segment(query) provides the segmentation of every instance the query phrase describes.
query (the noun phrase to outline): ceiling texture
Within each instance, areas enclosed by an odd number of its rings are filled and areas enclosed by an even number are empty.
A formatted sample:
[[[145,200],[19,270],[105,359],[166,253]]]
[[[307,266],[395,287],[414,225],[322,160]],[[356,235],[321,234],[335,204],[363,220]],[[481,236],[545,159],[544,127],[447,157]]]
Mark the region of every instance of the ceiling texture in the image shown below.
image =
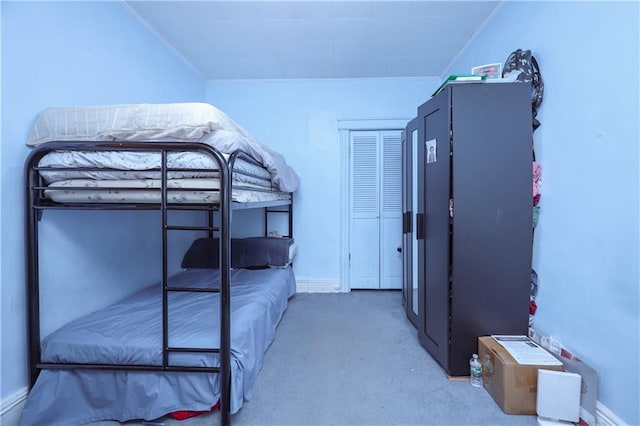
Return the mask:
[[[501,5],[502,1],[214,1],[142,1],[128,0],[123,3],[144,24],[207,80],[226,79],[288,79],[441,77],[450,65]]]

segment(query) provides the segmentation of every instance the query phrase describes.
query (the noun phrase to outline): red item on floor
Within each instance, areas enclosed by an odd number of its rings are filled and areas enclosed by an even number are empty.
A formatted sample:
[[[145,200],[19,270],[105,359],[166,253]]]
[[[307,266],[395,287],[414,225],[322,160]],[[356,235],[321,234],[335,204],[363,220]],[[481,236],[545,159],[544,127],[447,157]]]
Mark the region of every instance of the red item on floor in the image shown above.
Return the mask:
[[[193,417],[212,412],[220,407],[220,400],[209,410],[201,411],[190,411],[186,410],[169,413],[169,416],[177,420],[184,420]]]
[[[537,309],[537,305],[534,300],[530,300],[530,315],[535,315]]]

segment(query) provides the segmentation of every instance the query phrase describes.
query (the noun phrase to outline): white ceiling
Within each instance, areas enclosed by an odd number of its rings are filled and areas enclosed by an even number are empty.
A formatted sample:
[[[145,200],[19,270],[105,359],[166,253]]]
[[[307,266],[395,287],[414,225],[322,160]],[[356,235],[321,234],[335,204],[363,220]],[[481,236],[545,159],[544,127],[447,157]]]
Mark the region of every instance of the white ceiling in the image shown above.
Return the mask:
[[[128,0],[124,3],[146,25],[170,46],[205,79],[306,79],[329,78],[440,77],[466,45],[503,2],[499,1],[235,1],[145,1]]]

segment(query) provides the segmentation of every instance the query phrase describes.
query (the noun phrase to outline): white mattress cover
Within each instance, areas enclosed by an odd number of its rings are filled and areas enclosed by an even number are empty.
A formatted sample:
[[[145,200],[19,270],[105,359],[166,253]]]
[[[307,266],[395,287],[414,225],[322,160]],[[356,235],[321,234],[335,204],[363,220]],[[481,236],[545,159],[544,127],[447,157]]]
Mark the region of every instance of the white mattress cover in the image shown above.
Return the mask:
[[[224,130],[219,130],[206,135],[199,140],[199,142],[207,143],[225,153],[231,153],[237,150],[240,150],[247,153],[264,165],[266,169],[270,172],[274,185],[282,191],[289,192],[293,192],[297,190],[300,180],[297,174],[286,162],[282,154],[276,152],[265,146],[249,135],[247,136],[239,136],[231,132]]]
[[[83,178],[112,180],[117,179],[160,179],[160,172],[151,170],[160,168],[161,162],[161,154],[157,152],[113,151],[53,151],[44,156],[39,163],[39,167],[64,168],[93,168],[116,169],[95,171],[80,170],[40,171],[42,175],[48,183],[64,180]],[[167,167],[179,169],[206,169],[212,172],[176,171],[168,172],[167,176],[171,179],[178,178],[218,177],[218,164],[211,156],[199,152],[185,151],[169,153],[167,157]],[[234,165],[234,170],[242,173],[233,173],[234,181],[260,184],[271,179],[268,170],[238,158]],[[243,173],[259,176],[264,181],[248,176]]]
[[[149,103],[62,107],[51,107],[44,110],[38,117],[36,122],[32,128],[27,142],[27,146],[35,146],[45,142],[57,140],[90,140],[94,141],[131,140],[169,138],[179,140],[189,140],[218,129],[227,128],[233,129],[235,124],[228,115],[208,103],[196,102],[150,104]]]
[[[265,166],[271,175],[274,185],[282,191],[294,192],[299,187],[299,178],[295,171],[287,164],[283,156],[259,142],[226,114],[209,104],[203,103],[178,103],[176,104],[144,104],[49,108],[41,113],[32,129],[27,145],[36,146],[48,141],[173,141],[200,142],[208,144],[225,153],[241,150],[248,153]]]
[[[106,180],[82,179],[71,179],[52,183],[49,187],[54,189],[45,190],[45,196],[53,201],[63,203],[157,203],[161,201],[161,181],[152,179]],[[167,202],[172,203],[214,204],[220,202],[219,180],[215,178],[202,178],[198,179],[167,179],[167,187],[172,189],[189,188],[184,190],[167,190]],[[290,199],[289,193],[256,191],[250,188],[261,189],[259,185],[243,184],[247,189],[232,187],[231,200],[237,202],[258,202]],[[88,189],[68,189],[82,187]]]

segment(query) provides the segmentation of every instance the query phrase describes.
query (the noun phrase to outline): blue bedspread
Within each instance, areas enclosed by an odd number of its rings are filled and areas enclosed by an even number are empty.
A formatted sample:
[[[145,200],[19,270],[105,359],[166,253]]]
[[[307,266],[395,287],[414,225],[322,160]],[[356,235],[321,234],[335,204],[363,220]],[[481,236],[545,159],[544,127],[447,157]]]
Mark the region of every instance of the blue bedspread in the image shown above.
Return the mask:
[[[57,425],[80,424],[102,420],[154,419],[176,410],[207,410],[219,400],[220,392],[217,374],[72,369],[72,370],[43,370],[27,398],[20,425]],[[143,364],[160,365],[162,361],[162,337],[161,290],[159,284],[145,289],[116,304],[71,322],[47,337],[42,344],[42,362],[68,362],[118,364]],[[237,412],[245,400],[249,400],[255,379],[262,366],[264,353],[273,340],[276,328],[287,306],[288,300],[295,292],[295,277],[290,267],[279,269],[248,270],[241,269],[231,270],[231,412]],[[169,346],[219,347],[219,294],[171,293],[169,300]],[[219,270],[192,269],[181,272],[171,278],[170,285],[192,287],[211,287],[217,284]],[[170,357],[171,365],[217,365],[217,354],[175,354]]]

